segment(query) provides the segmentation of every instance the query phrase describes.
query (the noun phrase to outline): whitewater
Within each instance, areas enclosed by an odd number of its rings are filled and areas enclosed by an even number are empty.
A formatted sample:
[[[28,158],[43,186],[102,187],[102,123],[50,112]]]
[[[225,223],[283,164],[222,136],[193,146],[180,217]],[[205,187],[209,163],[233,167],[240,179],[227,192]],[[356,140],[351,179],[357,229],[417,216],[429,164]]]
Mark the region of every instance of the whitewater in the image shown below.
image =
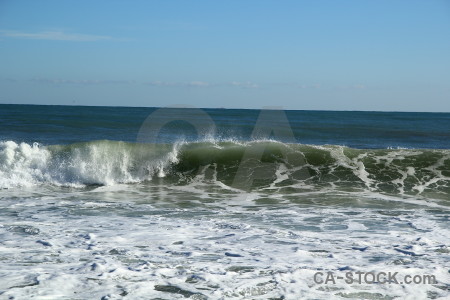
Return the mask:
[[[145,142],[138,138],[142,125],[156,109],[1,105],[0,113],[0,299],[15,299],[447,299],[450,295],[450,175],[449,114],[334,112],[286,112],[294,138],[252,138],[253,129],[258,123],[259,112],[252,110],[203,110],[217,127],[215,135],[200,139],[186,123],[172,122],[158,137],[158,141]],[[350,272],[397,273],[398,282],[348,283],[342,280],[325,284],[316,280],[318,272],[343,277]],[[408,276],[432,276],[437,280],[431,283],[407,284],[404,278]]]

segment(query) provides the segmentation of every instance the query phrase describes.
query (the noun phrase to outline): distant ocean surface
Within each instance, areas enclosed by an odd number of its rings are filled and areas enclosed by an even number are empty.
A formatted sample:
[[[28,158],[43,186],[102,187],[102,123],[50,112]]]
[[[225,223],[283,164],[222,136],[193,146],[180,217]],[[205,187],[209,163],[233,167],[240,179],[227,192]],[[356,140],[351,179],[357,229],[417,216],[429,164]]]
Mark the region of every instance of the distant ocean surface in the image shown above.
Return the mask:
[[[450,113],[297,111],[220,109],[0,105],[0,297],[23,299],[330,299],[449,299],[450,289]],[[357,271],[398,273],[399,283],[346,283],[343,279],[327,284],[316,282],[314,274],[332,272],[338,277]],[[437,281],[431,284],[407,284],[402,281],[406,275],[433,275]]]

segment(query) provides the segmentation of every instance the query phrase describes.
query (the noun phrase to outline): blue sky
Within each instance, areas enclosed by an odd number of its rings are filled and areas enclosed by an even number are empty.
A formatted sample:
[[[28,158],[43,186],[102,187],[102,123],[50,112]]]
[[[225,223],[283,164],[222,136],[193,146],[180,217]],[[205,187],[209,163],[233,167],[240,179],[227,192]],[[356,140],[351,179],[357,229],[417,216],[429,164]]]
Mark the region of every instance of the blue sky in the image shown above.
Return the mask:
[[[257,108],[265,106],[280,106],[289,109],[415,111],[450,111],[450,0],[409,0],[371,1],[367,0],[253,1],[23,1],[2,0],[0,4],[0,103],[136,106],[166,106],[176,104],[186,104],[198,107]]]

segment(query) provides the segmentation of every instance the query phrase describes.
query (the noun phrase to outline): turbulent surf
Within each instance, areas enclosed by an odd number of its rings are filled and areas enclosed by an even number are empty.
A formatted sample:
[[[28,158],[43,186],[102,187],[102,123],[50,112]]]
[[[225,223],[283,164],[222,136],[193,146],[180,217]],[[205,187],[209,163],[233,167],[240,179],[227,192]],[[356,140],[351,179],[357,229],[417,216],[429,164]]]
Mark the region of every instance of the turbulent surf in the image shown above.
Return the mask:
[[[356,149],[340,146],[325,145],[321,146],[282,143],[274,141],[258,141],[242,142],[232,141],[184,142],[169,144],[144,144],[104,140],[64,145],[41,146],[37,144],[17,143],[10,141],[0,143],[0,187],[6,188],[39,184],[49,184],[66,186],[113,185],[119,183],[134,183],[150,181],[155,178],[165,178],[168,184],[182,184],[193,180],[218,181],[230,187],[253,189],[279,189],[283,192],[332,188],[347,190],[366,190],[388,193],[414,195],[426,194],[445,199],[450,196],[450,150],[402,149]]]

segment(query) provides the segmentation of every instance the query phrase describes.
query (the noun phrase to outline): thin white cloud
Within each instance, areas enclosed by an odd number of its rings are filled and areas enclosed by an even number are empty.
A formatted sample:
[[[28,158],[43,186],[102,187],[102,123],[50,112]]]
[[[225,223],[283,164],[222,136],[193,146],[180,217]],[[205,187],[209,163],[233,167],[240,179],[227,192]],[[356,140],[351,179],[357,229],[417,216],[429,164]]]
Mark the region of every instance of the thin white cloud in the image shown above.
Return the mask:
[[[156,81],[152,81],[150,82],[145,82],[144,84],[152,86],[161,87],[209,87],[214,85],[212,84],[207,82],[201,81],[181,82],[176,82]]]
[[[343,85],[335,86],[335,89],[340,90],[362,90],[366,89],[366,86],[362,84],[355,84],[353,85]]]
[[[199,81],[194,81],[187,83],[187,86],[192,87],[209,87],[211,84],[207,82]]]
[[[214,83],[202,81],[187,81],[183,82],[169,81],[149,81],[127,80],[109,80],[87,79],[65,79],[36,77],[31,79],[21,79],[2,77],[4,78],[0,78],[0,82],[8,82],[10,83],[26,81],[40,84],[57,85],[82,85],[86,86],[91,85],[132,85],[141,84],[154,87],[169,88],[206,88],[227,87],[245,89],[258,89],[262,87],[297,88],[295,89],[310,90],[338,90],[342,91],[357,90],[364,90],[368,88],[366,85],[362,84],[337,85],[333,86],[317,84],[303,84],[290,82],[282,83],[266,83],[262,86],[258,84],[248,81],[243,82],[235,81],[230,82]]]
[[[109,36],[94,35],[84,34],[70,33],[66,33],[62,31],[43,31],[34,33],[18,31],[6,30],[0,30],[0,35],[7,38],[27,39],[36,40],[42,40],[65,41],[86,42],[95,41],[99,41],[110,40],[113,38]]]
[[[85,85],[90,85],[109,84],[133,84],[137,82],[130,80],[82,80],[60,79],[38,78],[34,78],[29,81],[36,83],[53,84],[60,85],[64,84]]]
[[[251,82],[238,82],[234,81],[229,84],[232,86],[234,86],[244,88],[259,88],[259,85]]]
[[[179,82],[156,81],[152,81],[150,82],[145,82],[144,84],[157,87],[194,87],[199,88],[214,87],[227,86],[243,88],[259,88],[259,85],[251,82],[239,82],[235,81],[227,83],[213,83],[201,81]]]
[[[145,82],[144,84],[157,87],[172,87],[183,86],[179,83],[174,82],[156,81],[152,81],[150,82]]]
[[[327,88],[319,84],[307,84],[295,82],[287,82],[281,83],[283,82],[277,82],[279,83],[274,83],[268,84],[275,87],[289,88],[306,89],[318,89]]]

